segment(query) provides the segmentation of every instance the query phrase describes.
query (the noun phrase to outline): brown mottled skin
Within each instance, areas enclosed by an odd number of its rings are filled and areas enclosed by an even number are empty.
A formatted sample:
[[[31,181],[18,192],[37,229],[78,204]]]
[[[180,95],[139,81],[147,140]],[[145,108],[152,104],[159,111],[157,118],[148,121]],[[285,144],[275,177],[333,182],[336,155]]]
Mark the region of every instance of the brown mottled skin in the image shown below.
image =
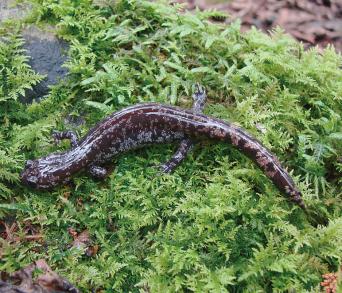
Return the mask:
[[[65,132],[63,138],[71,138],[73,146],[70,150],[62,153],[54,153],[42,158],[32,161],[28,161],[21,175],[22,182],[34,188],[41,189],[47,189],[69,181],[73,175],[86,168],[94,177],[103,178],[106,174],[106,170],[100,166],[109,161],[116,155],[126,151],[154,144],[168,143],[181,140],[181,145],[174,157],[169,161],[170,165],[163,164],[163,171],[168,172],[178,165],[185,155],[191,148],[192,141],[205,140],[212,140],[224,142],[231,144],[254,161],[280,190],[286,194],[290,199],[305,210],[305,205],[301,197],[301,193],[296,187],[294,182],[288,173],[281,165],[275,156],[257,140],[251,136],[244,130],[230,123],[201,114],[199,109],[185,110],[178,107],[168,106],[155,103],[149,103],[135,105],[114,113],[99,123],[79,142],[75,141],[74,136]]]

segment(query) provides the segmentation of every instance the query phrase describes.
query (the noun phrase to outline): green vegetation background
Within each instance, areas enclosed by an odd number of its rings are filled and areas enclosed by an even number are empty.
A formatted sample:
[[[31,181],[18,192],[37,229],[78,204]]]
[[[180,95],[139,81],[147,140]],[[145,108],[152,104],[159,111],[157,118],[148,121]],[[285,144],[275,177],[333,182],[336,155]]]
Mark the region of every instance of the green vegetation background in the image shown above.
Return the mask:
[[[92,288],[115,292],[272,292],[295,290],[299,292],[318,292],[322,273],[337,271],[341,264],[342,244],[341,164],[337,160],[342,154],[342,90],[341,57],[331,46],[321,52],[315,49],[305,51],[301,45],[278,29],[267,35],[254,29],[244,34],[240,33],[238,21],[227,26],[209,23],[210,12],[180,13],[177,8],[145,1],[35,0],[28,1],[32,6],[32,14],[24,21],[9,21],[0,28],[0,217],[7,221],[14,220],[19,226],[18,236],[22,241],[7,241],[0,238],[0,271],[14,271],[40,258],[45,258],[54,269],[86,292]],[[26,160],[70,147],[66,141],[61,147],[54,146],[50,134],[53,129],[75,129],[81,137],[98,121],[113,111],[138,102],[155,101],[190,108],[192,85],[198,81],[208,89],[209,99],[205,113],[241,125],[272,150],[292,173],[308,206],[329,221],[328,225],[313,227],[301,209],[288,202],[264,174],[248,159],[229,145],[201,142],[174,174],[159,176],[155,166],[169,158],[177,145],[151,147],[122,155],[113,161],[117,168],[105,182],[96,182],[83,173],[75,178],[75,187],[64,186],[51,192],[35,192],[20,185],[17,178]],[[58,36],[70,42],[69,60],[66,64],[70,72],[68,79],[53,87],[50,94],[39,103],[27,104],[18,102],[20,95],[42,78],[31,71],[21,45],[20,29],[31,22],[44,28],[50,23],[56,27]],[[80,232],[87,229],[94,244],[100,245],[96,256],[88,257],[79,249],[69,247],[72,239],[67,230],[70,226]],[[25,227],[33,224],[43,236],[43,242],[24,241]],[[86,123],[78,127],[66,123],[66,117],[85,119]]]

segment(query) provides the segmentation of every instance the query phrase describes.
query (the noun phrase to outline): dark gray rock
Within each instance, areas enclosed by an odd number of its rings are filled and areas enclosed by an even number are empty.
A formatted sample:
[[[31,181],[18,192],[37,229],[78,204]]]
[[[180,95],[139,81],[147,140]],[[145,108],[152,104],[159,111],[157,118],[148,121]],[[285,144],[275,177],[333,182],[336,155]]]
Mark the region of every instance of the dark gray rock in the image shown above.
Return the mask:
[[[25,97],[21,98],[21,102],[29,103],[33,100],[39,101],[42,97],[48,94],[49,90],[49,86],[55,84],[66,76],[68,72],[66,68],[62,67],[63,63],[67,60],[67,52],[69,47],[67,43],[57,38],[53,32],[53,28],[48,28],[51,32],[44,31],[40,30],[35,27],[31,27],[23,30],[23,36],[25,40],[24,48],[27,50],[27,55],[30,57],[29,62],[30,66],[37,72],[47,77],[39,83],[31,90],[26,90]],[[0,0],[0,23],[9,19],[19,19],[26,16],[30,9],[30,5],[16,5],[15,0]]]
[[[67,43],[59,39],[52,33],[41,31],[36,28],[31,28],[24,31],[23,36],[25,40],[24,48],[27,50],[27,55],[30,57],[29,62],[30,66],[38,73],[46,76],[43,80],[32,89],[27,91],[25,95],[26,101],[39,100],[49,92],[49,86],[55,84],[66,77],[68,70],[63,65],[67,60],[67,52],[69,47]]]
[[[0,0],[0,23],[5,20],[10,19],[16,18],[17,19],[24,17],[30,9],[29,5],[16,5],[15,0]]]

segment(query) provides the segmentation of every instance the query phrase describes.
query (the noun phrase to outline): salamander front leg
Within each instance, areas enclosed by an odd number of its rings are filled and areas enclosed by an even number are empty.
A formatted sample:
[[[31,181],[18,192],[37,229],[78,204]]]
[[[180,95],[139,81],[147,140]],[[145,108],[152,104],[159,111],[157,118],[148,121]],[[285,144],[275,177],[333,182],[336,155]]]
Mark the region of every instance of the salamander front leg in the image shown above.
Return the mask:
[[[187,155],[192,149],[194,144],[192,140],[186,138],[182,140],[179,147],[176,152],[172,157],[172,158],[165,163],[160,166],[161,171],[164,173],[170,173],[184,160]],[[205,88],[198,84],[196,84],[196,88],[193,97],[194,102],[191,110],[195,113],[199,114],[203,111],[206,99],[206,93]]]
[[[52,133],[52,137],[53,137],[56,144],[60,143],[63,139],[69,139],[72,147],[76,147],[78,144],[78,139],[76,133],[72,131],[64,131],[62,132],[54,130]]]
[[[108,172],[106,168],[94,165],[91,165],[88,169],[88,171],[93,178],[98,179],[104,179],[108,174]]]

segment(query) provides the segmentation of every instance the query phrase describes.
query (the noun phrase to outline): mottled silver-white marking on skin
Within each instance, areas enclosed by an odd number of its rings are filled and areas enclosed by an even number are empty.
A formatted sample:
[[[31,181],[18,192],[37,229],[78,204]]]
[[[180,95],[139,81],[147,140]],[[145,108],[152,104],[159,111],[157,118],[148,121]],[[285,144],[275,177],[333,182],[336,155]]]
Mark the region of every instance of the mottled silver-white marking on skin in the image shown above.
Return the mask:
[[[194,140],[211,140],[222,141],[233,145],[233,137],[235,142],[233,146],[249,157],[261,168],[274,184],[292,200],[305,210],[305,206],[300,192],[296,187],[294,182],[288,173],[275,158],[269,150],[244,130],[221,120],[213,118],[176,107],[169,106],[153,103],[146,103],[126,108],[111,115],[99,123],[75,146],[68,151],[60,153],[54,153],[36,160],[26,162],[25,168],[21,174],[21,181],[25,184],[37,189],[47,189],[69,181],[73,175],[85,168],[93,166],[99,166],[111,160],[113,156],[117,155],[123,152],[157,143],[168,143],[185,139]]]
[[[239,140],[240,140],[239,136],[235,135],[235,133],[233,133],[230,135],[231,141],[231,142],[234,146],[238,146],[239,144]]]
[[[57,131],[53,131],[52,133],[52,137],[53,137],[56,144],[60,143],[63,139],[69,139],[71,143],[71,146],[74,147],[78,145],[78,139],[76,133],[72,131],[67,131],[61,132]]]
[[[269,157],[262,155],[264,154],[257,153],[256,160],[259,166],[264,167],[268,165],[271,161]]]
[[[180,165],[182,161],[186,158],[188,153],[193,149],[194,143],[191,139],[187,138],[181,141],[179,146],[177,150],[173,156],[166,162],[159,166],[160,170],[164,173],[170,173],[174,171],[176,167]],[[196,83],[196,88],[194,93],[192,97],[194,102],[191,109],[194,113],[201,114],[204,108],[205,103],[207,98],[205,88]],[[177,122],[180,124],[182,121]]]
[[[93,165],[91,165],[88,169],[90,174],[95,178],[98,179],[104,179],[107,175],[107,170],[104,168],[99,166]]]

